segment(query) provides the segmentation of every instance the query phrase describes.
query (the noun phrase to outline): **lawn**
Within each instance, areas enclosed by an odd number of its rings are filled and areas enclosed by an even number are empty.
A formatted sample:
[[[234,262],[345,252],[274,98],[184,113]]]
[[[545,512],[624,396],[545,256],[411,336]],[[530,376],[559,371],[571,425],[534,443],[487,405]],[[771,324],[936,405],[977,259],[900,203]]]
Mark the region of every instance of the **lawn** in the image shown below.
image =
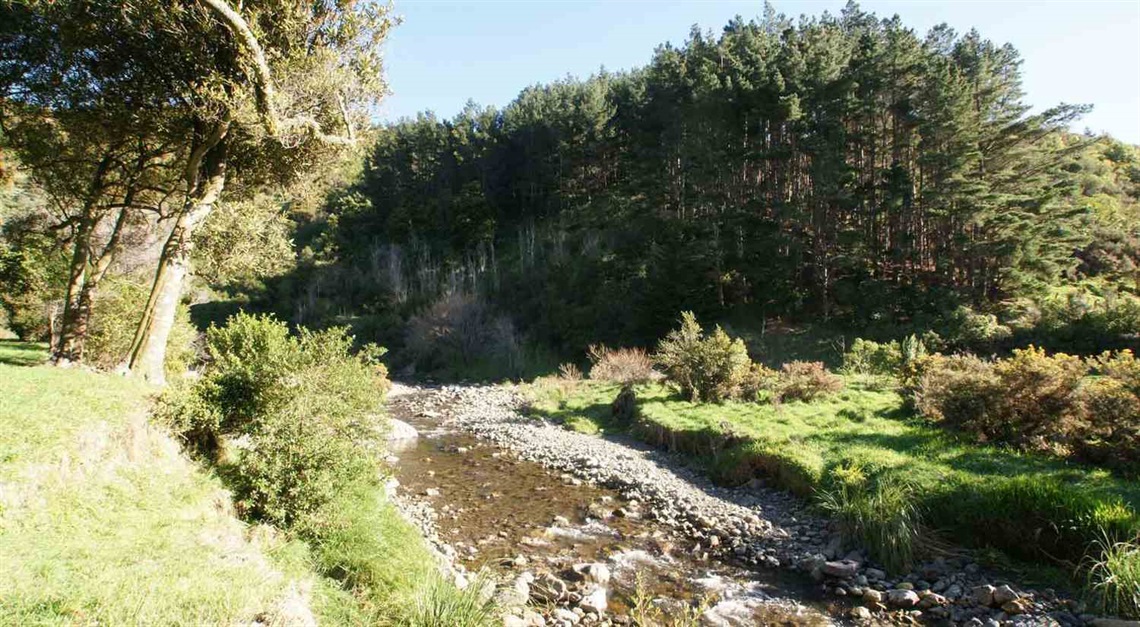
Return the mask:
[[[1140,531],[1140,485],[1106,471],[1036,454],[1027,454],[969,441],[960,435],[922,423],[905,410],[899,394],[854,381],[843,391],[813,402],[700,404],[684,401],[663,384],[637,386],[639,419],[631,431],[647,441],[683,452],[724,483],[741,483],[756,475],[807,497],[829,486],[832,468],[857,464],[870,475],[899,477],[909,484],[930,528],[963,544],[1000,549],[1011,555],[1072,566],[1103,529],[1125,537]],[[610,418],[610,404],[619,389],[613,385],[586,381],[578,384],[535,383],[529,387],[533,411],[587,433],[610,432],[620,429]]]

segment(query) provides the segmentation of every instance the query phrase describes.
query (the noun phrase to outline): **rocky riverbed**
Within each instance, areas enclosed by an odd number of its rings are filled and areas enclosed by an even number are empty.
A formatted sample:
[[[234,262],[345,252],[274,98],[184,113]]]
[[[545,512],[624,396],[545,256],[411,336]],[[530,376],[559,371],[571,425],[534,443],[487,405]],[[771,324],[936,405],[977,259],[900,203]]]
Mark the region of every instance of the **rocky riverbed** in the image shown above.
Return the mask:
[[[812,515],[796,497],[754,483],[741,489],[719,488],[674,457],[627,438],[586,436],[521,414],[522,399],[512,388],[459,386],[428,389],[396,387],[389,403],[392,416],[421,430],[421,436],[395,448],[396,500],[438,549],[461,582],[471,570],[483,569],[500,583],[496,593],[511,625],[628,624],[635,618],[669,624],[696,624],[713,625],[868,623],[911,623],[977,625],[1113,625],[1084,613],[1081,605],[1047,590],[1029,590],[985,570],[965,557],[949,557],[922,564],[904,577],[890,576],[858,551],[846,551],[832,523]]]

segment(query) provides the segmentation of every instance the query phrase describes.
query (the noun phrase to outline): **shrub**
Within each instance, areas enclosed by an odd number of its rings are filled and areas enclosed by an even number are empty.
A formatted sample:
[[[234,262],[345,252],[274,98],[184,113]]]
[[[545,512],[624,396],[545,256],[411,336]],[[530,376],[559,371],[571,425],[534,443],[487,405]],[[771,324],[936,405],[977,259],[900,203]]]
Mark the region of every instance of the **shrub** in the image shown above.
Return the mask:
[[[1073,432],[1082,417],[1077,391],[1088,368],[1080,358],[1060,353],[1050,356],[1042,349],[1031,346],[1026,349],[1014,350],[1012,356],[995,362],[994,371],[1000,382],[1002,403],[998,421],[985,427],[989,435],[1003,441],[1023,444],[1035,438],[1041,438],[1051,435],[1065,435]]]
[[[583,380],[583,374],[576,364],[567,362],[560,365],[558,369],[558,377],[564,381],[573,382],[577,382]]]
[[[759,363],[752,363],[742,378],[739,388],[739,399],[746,401],[757,401],[762,400],[762,396],[771,394],[776,388],[779,376],[778,372]]]
[[[934,421],[943,422],[954,427],[986,433],[990,430],[989,425],[1000,422],[1002,396],[1001,384],[990,363],[970,355],[943,356],[935,355],[922,363],[914,395],[915,406],[922,415]]]
[[[862,468],[856,465],[838,467],[831,474],[831,489],[821,491],[818,502],[825,511],[839,522],[845,541],[858,543],[866,548],[874,558],[893,572],[905,572],[913,563],[920,537],[920,513],[912,495],[913,489],[905,483],[889,475],[873,480],[867,477]]]
[[[850,374],[859,374],[885,376],[892,376],[897,374],[903,363],[903,354],[899,343],[895,341],[883,343],[857,338],[843,357],[843,372]]]
[[[445,296],[409,320],[405,340],[405,349],[408,357],[418,370],[447,374],[468,373],[518,373],[523,358],[520,340],[509,318],[496,314],[489,305],[473,296],[455,293]]]
[[[995,315],[979,313],[965,306],[960,306],[945,319],[942,337],[948,344],[968,348],[977,348],[991,350],[1000,343],[1012,338],[1012,330],[1007,326],[1000,324]]]
[[[1078,431],[1083,415],[1077,392],[1087,368],[1079,358],[1063,354],[1050,355],[1032,346],[1023,350],[1015,350],[1010,358],[989,363],[973,356],[938,356],[926,363],[915,396],[916,407],[925,417],[978,433],[988,439],[1024,445],[1047,438],[1064,439]]]
[[[1124,386],[1135,394],[1140,394],[1140,359],[1136,358],[1131,350],[1126,349],[1115,353],[1107,351],[1095,357],[1089,358],[1088,363],[1090,369],[1099,374],[1117,380]]]
[[[126,362],[141,314],[148,297],[149,287],[144,281],[132,277],[116,276],[105,279],[97,292],[93,303],[86,345],[85,359],[91,365],[106,370],[113,370]],[[176,310],[175,321],[168,338],[164,367],[168,378],[174,379],[184,374],[197,357],[194,345],[199,334],[191,323],[188,307],[181,303]]]
[[[1084,420],[1081,424],[1078,444],[1080,455],[1090,461],[1127,468],[1140,463],[1140,397],[1122,381],[1111,377],[1102,377],[1084,381],[1079,392],[1079,399],[1083,408]]]
[[[1140,545],[1135,542],[1114,542],[1106,539],[1098,543],[1099,558],[1092,561],[1087,571],[1087,586],[1100,610],[1107,614],[1140,620]]]
[[[721,402],[737,395],[741,383],[747,375],[751,362],[742,339],[732,339],[718,325],[712,334],[705,336],[693,313],[683,311],[680,328],[670,332],[660,343],[654,360],[664,369],[668,378],[680,388],[683,396],[692,401]]]
[[[249,516],[287,527],[312,525],[312,519],[345,485],[375,474],[372,446],[381,424],[372,412],[378,408],[386,387],[383,370],[374,363],[383,350],[371,346],[360,355],[351,354],[352,339],[342,327],[314,333],[303,329],[298,337],[290,336],[286,325],[270,317],[238,314],[225,326],[211,328],[206,336],[211,361],[200,381],[171,389],[160,404],[160,414],[188,440],[210,455],[216,454],[222,441],[232,442],[233,456],[223,468],[235,489],[238,503]]]
[[[645,350],[638,348],[628,348],[610,349],[603,345],[591,345],[587,352],[591,365],[589,375],[591,379],[606,381],[622,384],[644,383],[652,380],[654,376],[653,361]]]
[[[810,362],[794,361],[782,365],[777,384],[777,395],[781,401],[787,401],[798,400],[808,402],[826,394],[839,391],[845,386],[842,378],[829,372],[821,362]]]

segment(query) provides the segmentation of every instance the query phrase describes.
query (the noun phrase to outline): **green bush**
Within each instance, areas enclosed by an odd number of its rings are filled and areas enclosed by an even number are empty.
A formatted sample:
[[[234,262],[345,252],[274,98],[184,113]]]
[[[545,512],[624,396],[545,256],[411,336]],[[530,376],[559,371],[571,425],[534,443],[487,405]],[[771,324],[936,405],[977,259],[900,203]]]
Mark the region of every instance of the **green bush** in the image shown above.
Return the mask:
[[[207,454],[216,455],[222,442],[229,442],[223,469],[233,482],[238,502],[251,517],[286,526],[305,524],[349,482],[376,474],[373,444],[382,425],[373,412],[378,410],[385,391],[384,371],[373,363],[380,351],[372,348],[359,355],[351,353],[352,339],[342,327],[290,336],[286,325],[268,316],[237,314],[224,327],[212,327],[207,334],[207,346],[211,360],[202,377],[193,384],[172,389],[160,405],[160,414],[190,442],[202,447]]]
[[[86,345],[85,360],[96,368],[112,371],[126,362],[142,312],[148,298],[150,286],[145,279],[128,276],[110,276],[101,283],[93,303]],[[197,357],[195,346],[199,333],[190,320],[189,308],[181,302],[176,310],[175,321],[168,338],[164,366],[168,379],[178,379],[189,369]]]
[[[847,374],[858,374],[884,376],[892,376],[897,375],[903,363],[903,353],[899,342],[895,341],[883,343],[857,338],[843,357],[843,372]]]
[[[966,306],[959,306],[946,319],[942,327],[942,340],[951,345],[964,348],[991,350],[1001,343],[1011,338],[1013,333],[1009,327],[1000,323],[995,315],[979,313]]]
[[[735,397],[750,368],[751,362],[742,339],[732,339],[718,325],[712,334],[706,336],[692,312],[682,312],[681,327],[673,330],[660,342],[654,358],[664,370],[669,380],[679,387],[683,396],[692,401],[720,402]]]
[[[809,362],[795,361],[784,364],[779,373],[777,384],[777,395],[780,401],[792,401],[796,400],[809,402],[823,395],[839,391],[845,386],[842,378],[829,372],[821,362]]]

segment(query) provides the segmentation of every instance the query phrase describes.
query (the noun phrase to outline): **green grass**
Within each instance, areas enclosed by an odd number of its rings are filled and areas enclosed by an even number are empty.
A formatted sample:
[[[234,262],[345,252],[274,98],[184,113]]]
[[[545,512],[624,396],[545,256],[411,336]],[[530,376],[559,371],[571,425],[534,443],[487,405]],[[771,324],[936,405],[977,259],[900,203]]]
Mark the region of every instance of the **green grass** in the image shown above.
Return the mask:
[[[260,613],[272,613],[287,589],[287,581],[243,535],[243,527],[219,506],[226,498],[218,481],[198,471],[163,433],[146,425],[145,417],[150,389],[135,381],[77,370],[0,365],[0,545],[0,624],[41,625],[72,624],[153,624],[176,625],[224,624],[251,620]],[[28,347],[4,343],[6,365],[14,351],[25,362],[34,362]]]
[[[440,580],[435,563],[418,531],[401,518],[373,483],[364,482],[343,493],[331,509],[319,543],[305,542],[265,526],[248,527],[230,515],[230,497],[219,478],[182,455],[176,442],[145,419],[154,389],[131,379],[77,369],[16,365],[42,363],[43,347],[0,342],[0,625],[203,625],[248,624],[258,617],[288,621],[282,609],[290,598],[301,597],[322,625],[417,624],[426,601],[461,594]]]
[[[1091,566],[1088,573],[1088,585],[1099,608],[1108,614],[1132,617],[1140,617],[1140,545],[1132,543],[1106,541],[1101,543],[1102,557]]]
[[[638,386],[640,421],[632,431],[647,441],[682,452],[706,467],[715,480],[736,485],[758,475],[806,497],[829,485],[833,469],[857,464],[872,476],[893,476],[913,486],[914,499],[926,526],[961,543],[999,549],[1014,557],[1073,566],[1105,529],[1115,538],[1126,539],[1140,531],[1140,483],[1121,480],[1106,471],[1052,458],[973,443],[957,435],[922,423],[904,410],[902,398],[894,391],[874,389],[853,381],[846,390],[811,403],[793,402],[777,406],[753,403],[698,404],[684,401],[662,384]],[[531,386],[532,412],[558,420],[585,433],[617,430],[609,420],[609,404],[619,390],[614,386],[584,381],[576,386],[547,382]]]
[[[31,342],[24,342],[16,340],[0,340],[0,364],[16,366],[28,366],[39,365],[47,361],[47,345],[43,343]]]

